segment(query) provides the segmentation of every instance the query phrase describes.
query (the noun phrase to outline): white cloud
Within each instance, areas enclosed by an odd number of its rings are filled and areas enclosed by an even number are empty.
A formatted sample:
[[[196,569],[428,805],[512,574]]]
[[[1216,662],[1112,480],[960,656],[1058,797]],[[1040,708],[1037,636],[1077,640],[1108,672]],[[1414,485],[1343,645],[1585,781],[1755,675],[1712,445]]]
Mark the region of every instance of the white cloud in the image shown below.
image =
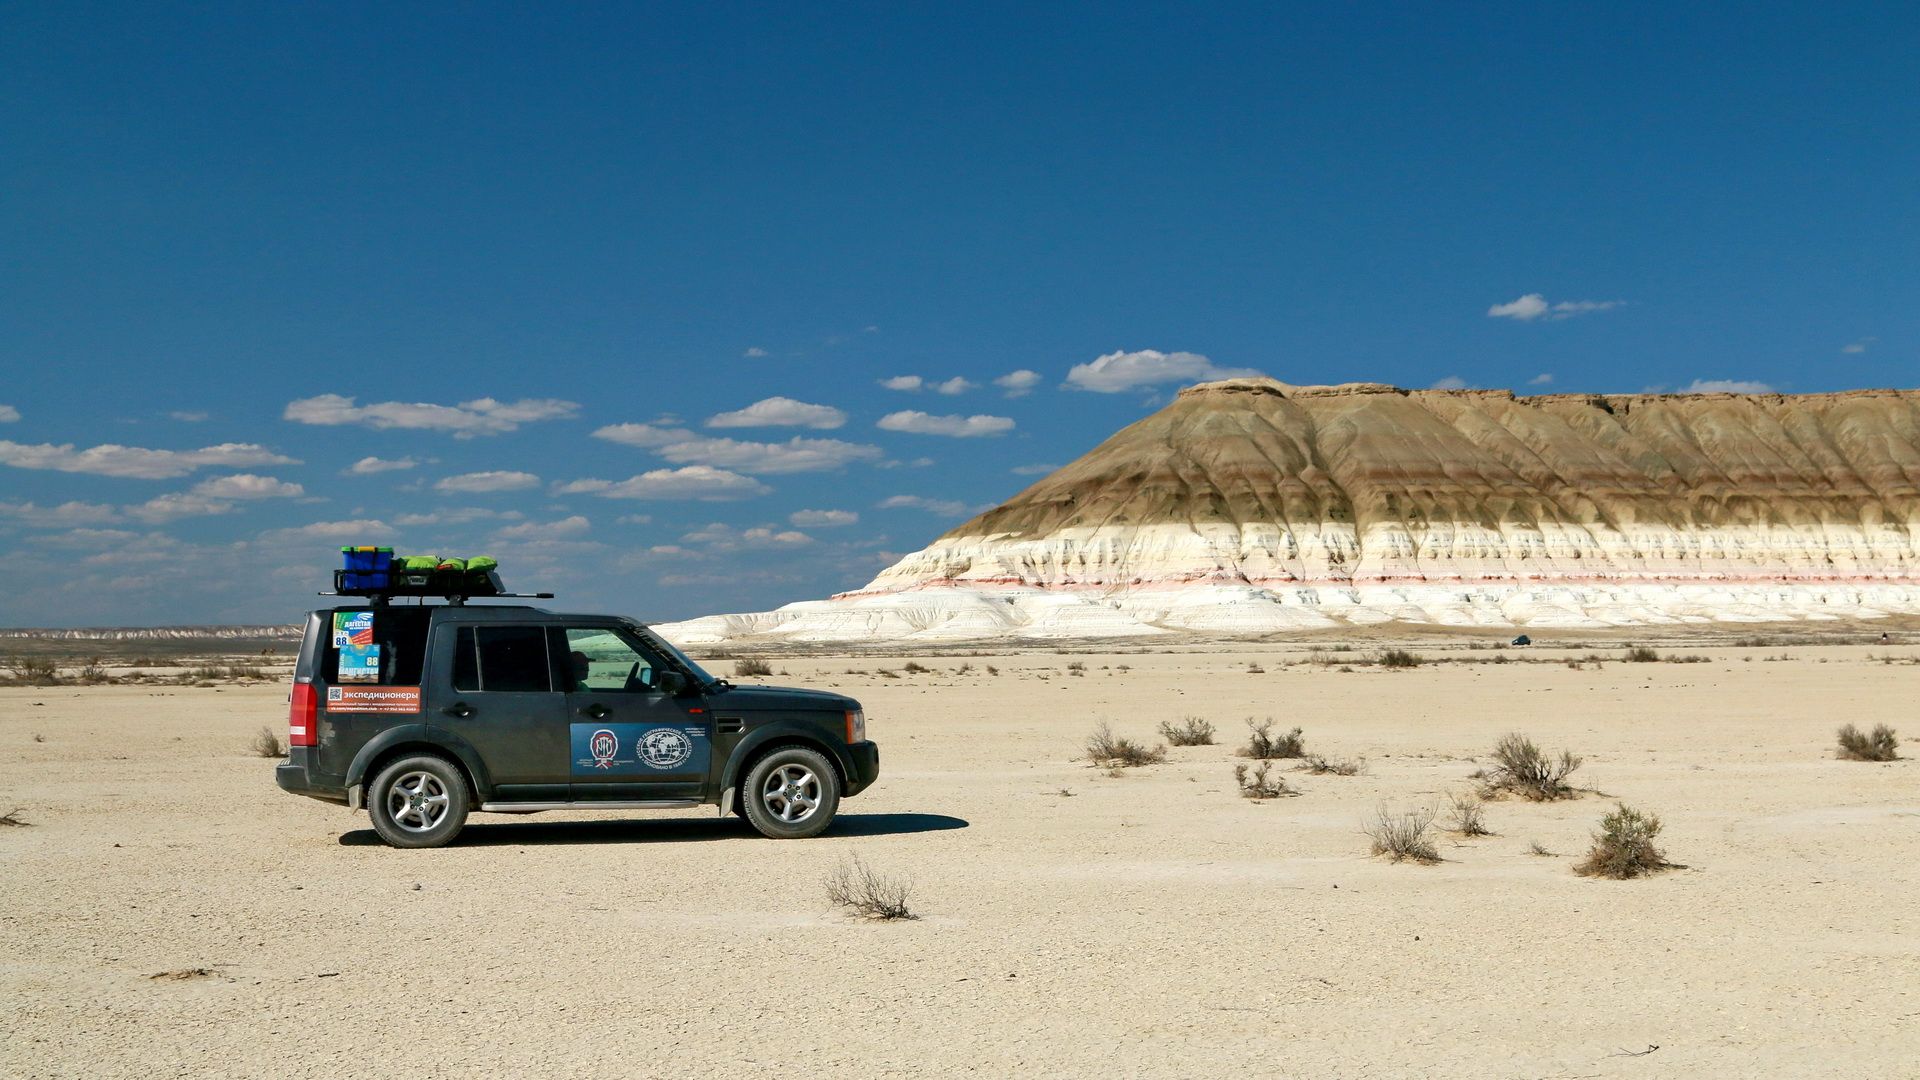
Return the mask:
[[[1430,388],[1437,390],[1453,390],[1466,389],[1469,384],[1463,379],[1456,375],[1450,375],[1434,382]]]
[[[1770,394],[1778,392],[1769,384],[1757,381],[1739,380],[1702,380],[1696,379],[1687,386],[1680,388],[1676,393],[1689,394],[1726,393],[1735,394]]]
[[[722,501],[768,494],[772,489],[752,478],[725,470],[704,465],[694,465],[681,468],[653,470],[622,481],[583,479],[563,484],[556,489],[557,494],[592,494],[608,498],[659,499],[688,499],[702,501]]]
[[[1535,293],[1524,295],[1511,302],[1491,306],[1487,312],[1488,317],[1501,318],[1509,318],[1521,321],[1529,321],[1547,314],[1549,310],[1549,305],[1541,294]]]
[[[358,425],[376,429],[406,429],[448,431],[462,438],[515,431],[521,423],[571,418],[579,408],[577,403],[555,399],[525,399],[507,404],[488,397],[448,406],[426,403],[382,402],[359,406],[352,397],[335,394],[324,394],[288,403],[282,415],[285,420],[320,426]]]
[[[260,534],[257,539],[263,544],[276,545],[304,541],[327,541],[352,540],[362,543],[376,543],[390,538],[394,530],[384,522],[377,519],[353,519],[316,522],[301,526],[269,530]]]
[[[1528,380],[1528,385],[1537,386],[1543,386],[1550,385],[1555,381],[1555,376],[1550,373],[1541,373]]]
[[[700,437],[690,430],[663,425],[660,420],[646,423],[629,423],[605,426],[593,432],[593,437],[625,445],[643,448],[655,448]]]
[[[842,410],[830,406],[806,403],[790,398],[777,396],[762,400],[739,410],[717,414],[706,421],[706,426],[723,428],[773,426],[797,426],[818,429],[835,429],[844,425],[848,416]]]
[[[922,509],[942,516],[961,517],[988,507],[971,508],[961,501],[938,499],[912,495],[897,495],[886,498],[876,505],[882,509],[905,508]]]
[[[155,450],[107,443],[77,452],[71,444],[18,444],[0,439],[0,463],[17,467],[140,479],[164,479],[182,476],[203,468],[299,464],[298,460],[279,455],[255,444],[230,443],[187,451]]]
[[[930,380],[918,375],[903,375],[880,380],[879,385],[890,390],[910,392],[930,391],[945,395],[959,395],[976,388],[976,384],[959,375],[942,381]]]
[[[739,530],[725,524],[716,522],[679,537],[682,543],[698,545],[716,552],[726,552],[749,548],[796,547],[814,543],[814,539],[807,534],[792,530],[778,530],[768,525]]]
[[[956,437],[974,437],[998,435],[1013,429],[1016,425],[1011,418],[986,415],[962,417],[957,415],[935,416],[914,409],[887,414],[876,423],[880,429],[899,432]]]
[[[204,411],[175,410],[169,413],[169,417],[177,421],[191,423],[202,422],[208,419],[210,414]]]
[[[1879,339],[1871,336],[1862,338],[1846,345],[1841,350],[1842,354],[1854,355],[1865,354]],[[0,415],[0,419],[4,419],[4,415]]]
[[[241,473],[210,479],[195,486],[190,494],[213,499],[238,500],[283,497],[297,497],[305,494],[302,485],[270,477]]]
[[[97,551],[103,547],[120,545],[139,538],[141,534],[126,530],[114,529],[74,528],[65,532],[54,534],[47,534],[32,538],[32,542],[47,547]]]
[[[436,482],[435,487],[439,491],[475,493],[514,491],[537,487],[540,482],[538,475],[522,471],[495,470],[462,474],[448,477]]]
[[[525,516],[522,512],[515,510],[502,511],[475,507],[443,509],[425,513],[404,514],[395,518],[395,524],[402,527],[462,524],[484,520],[519,520]]]
[[[111,506],[77,501],[69,501],[55,506],[41,507],[32,502],[10,503],[0,501],[0,517],[32,527],[50,528],[100,524],[118,521],[120,514]]]
[[[677,464],[709,465],[751,473],[791,473],[835,470],[854,462],[879,460],[883,455],[879,447],[830,439],[808,439],[797,436],[781,443],[752,442],[725,438],[695,438],[661,447],[657,452],[666,459]]]
[[[214,516],[229,513],[235,508],[231,501],[188,492],[166,494],[155,497],[142,504],[125,508],[128,516],[149,523],[163,523],[187,517]]]
[[[790,524],[802,527],[832,527],[853,525],[859,521],[859,516],[856,512],[840,510],[815,510],[808,509],[793,512],[787,516]]]
[[[1014,475],[1042,475],[1049,474],[1057,470],[1060,466],[1044,463],[1038,463],[1015,467],[1010,470]]]
[[[412,470],[418,466],[418,462],[412,457],[394,459],[383,459],[376,456],[369,456],[356,461],[346,472],[356,475],[369,475],[392,471]]]
[[[17,408],[13,406],[4,404],[0,404],[0,423],[6,423],[17,422],[21,419],[21,415]]]
[[[552,539],[576,536],[588,532],[591,527],[589,519],[581,515],[573,515],[560,520],[551,522],[527,522],[501,528],[493,534],[496,539],[508,540]]]
[[[1042,380],[1042,376],[1037,372],[1027,369],[1019,369],[994,379],[993,384],[1005,389],[1005,397],[1012,398],[1024,396],[1032,391]]]
[[[742,354],[744,358],[764,358],[770,355],[763,347],[748,347]]]
[[[1074,365],[1067,375],[1067,385],[1074,389],[1105,393],[1116,393],[1161,383],[1187,382],[1256,376],[1261,373],[1251,369],[1217,367],[1205,356],[1188,352],[1163,353],[1157,350],[1141,350],[1132,352],[1118,351],[1100,356],[1090,363]]]
[[[1610,310],[1623,305],[1623,301],[1599,301],[1583,300],[1548,303],[1542,294],[1531,292],[1505,304],[1495,304],[1488,309],[1487,316],[1495,318],[1507,318],[1519,321],[1531,321],[1543,318],[1559,320],[1585,314]]]

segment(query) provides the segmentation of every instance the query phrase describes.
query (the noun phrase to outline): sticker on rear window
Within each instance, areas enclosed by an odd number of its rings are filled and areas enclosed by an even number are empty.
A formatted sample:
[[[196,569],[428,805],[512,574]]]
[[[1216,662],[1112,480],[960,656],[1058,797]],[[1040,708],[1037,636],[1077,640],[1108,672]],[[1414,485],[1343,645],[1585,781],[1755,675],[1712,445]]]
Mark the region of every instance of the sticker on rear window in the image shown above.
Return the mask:
[[[335,648],[340,648],[350,645],[369,645],[373,643],[373,612],[369,611],[334,612],[332,642]]]
[[[421,687],[392,687],[328,686],[326,694],[328,712],[348,713],[413,714],[421,713]]]

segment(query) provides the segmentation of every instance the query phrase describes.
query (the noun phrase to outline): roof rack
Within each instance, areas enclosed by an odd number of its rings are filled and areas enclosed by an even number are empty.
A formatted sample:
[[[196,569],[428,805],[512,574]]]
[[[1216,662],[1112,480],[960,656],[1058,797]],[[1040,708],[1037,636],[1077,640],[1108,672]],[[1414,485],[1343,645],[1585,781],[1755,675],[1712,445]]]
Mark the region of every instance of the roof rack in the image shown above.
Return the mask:
[[[453,606],[460,606],[475,598],[550,599],[556,595],[550,592],[524,593],[505,593],[496,572],[488,571],[483,580],[464,575],[457,580],[451,580],[439,574],[426,575],[392,572],[385,587],[347,587],[348,570],[334,570],[334,590],[317,595],[364,597],[376,606],[383,605],[393,598],[426,598],[443,599]]]

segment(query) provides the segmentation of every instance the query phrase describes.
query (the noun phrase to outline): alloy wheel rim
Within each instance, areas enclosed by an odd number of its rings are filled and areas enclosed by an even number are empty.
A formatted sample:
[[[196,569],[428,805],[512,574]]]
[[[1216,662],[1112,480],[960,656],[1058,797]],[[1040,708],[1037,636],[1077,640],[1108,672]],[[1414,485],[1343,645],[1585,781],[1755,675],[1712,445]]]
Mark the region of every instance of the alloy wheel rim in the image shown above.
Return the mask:
[[[766,779],[761,792],[762,803],[768,812],[783,823],[796,824],[809,819],[818,808],[821,796],[819,778],[809,769],[796,763],[777,767]]]
[[[417,833],[430,831],[444,821],[450,808],[450,798],[446,788],[439,778],[428,772],[417,771],[404,774],[390,787],[387,798],[387,809],[394,823],[404,830]]]

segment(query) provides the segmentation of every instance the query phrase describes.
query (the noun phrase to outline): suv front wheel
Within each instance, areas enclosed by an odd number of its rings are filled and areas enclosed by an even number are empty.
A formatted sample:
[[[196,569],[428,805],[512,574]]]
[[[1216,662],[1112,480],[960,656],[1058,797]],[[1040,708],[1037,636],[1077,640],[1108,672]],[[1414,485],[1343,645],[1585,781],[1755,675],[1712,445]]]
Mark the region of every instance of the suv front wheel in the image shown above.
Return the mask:
[[[827,829],[837,810],[840,790],[837,771],[821,752],[801,747],[787,747],[771,752],[754,763],[742,784],[739,798],[748,822],[764,836],[777,839],[812,838]]]
[[[460,832],[468,816],[470,800],[466,781],[459,769],[446,759],[430,755],[416,755],[397,759],[378,772],[369,789],[368,805],[374,829],[387,844],[400,848],[428,848],[446,845]]]

